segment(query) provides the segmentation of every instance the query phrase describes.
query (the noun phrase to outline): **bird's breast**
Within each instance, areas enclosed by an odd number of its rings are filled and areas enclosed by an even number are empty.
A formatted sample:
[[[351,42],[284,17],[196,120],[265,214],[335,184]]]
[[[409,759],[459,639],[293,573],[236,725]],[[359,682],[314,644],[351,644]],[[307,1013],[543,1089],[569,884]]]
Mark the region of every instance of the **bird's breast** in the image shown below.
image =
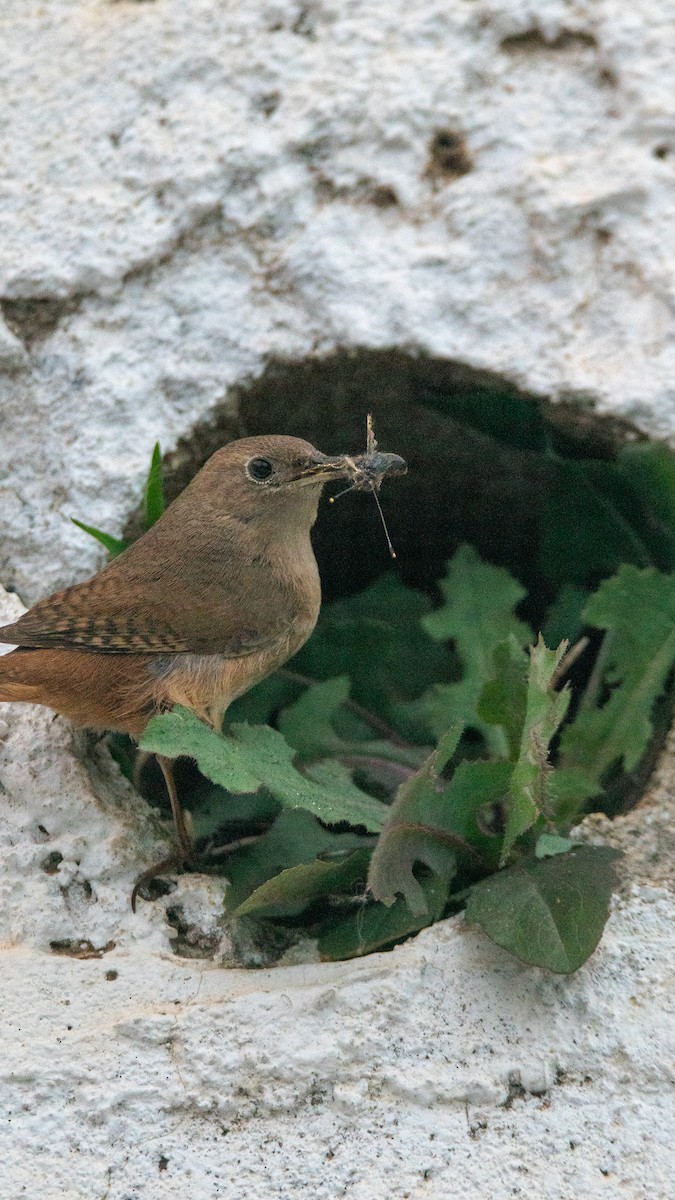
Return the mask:
[[[319,614],[321,596],[318,569],[310,546],[308,556],[303,548],[294,558],[284,555],[282,570],[279,563],[271,563],[268,595],[276,593],[280,600],[274,607],[273,620],[264,622],[264,628],[255,629],[261,644],[247,653],[235,656],[220,653],[206,654],[184,653],[161,656],[154,664],[154,703],[160,710],[183,704],[216,729],[220,729],[225,711],[234,700],[281,666],[298,651],[311,635]],[[256,623],[249,612],[247,621],[252,630]]]

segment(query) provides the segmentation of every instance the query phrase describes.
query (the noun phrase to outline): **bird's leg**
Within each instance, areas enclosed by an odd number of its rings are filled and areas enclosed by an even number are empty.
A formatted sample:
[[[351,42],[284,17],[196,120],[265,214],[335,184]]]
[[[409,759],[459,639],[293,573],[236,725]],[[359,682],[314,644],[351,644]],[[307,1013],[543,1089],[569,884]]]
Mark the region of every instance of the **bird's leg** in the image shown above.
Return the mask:
[[[180,850],[185,858],[191,858],[194,848],[192,838],[188,832],[182,807],[178,798],[173,767],[173,760],[157,753],[156,760],[161,769],[166,785],[171,805],[175,828]]]
[[[182,807],[178,798],[173,767],[173,760],[157,753],[155,756],[164,778],[171,805],[178,844],[178,849],[143,872],[136,881],[131,896],[131,906],[134,913],[136,908],[136,900],[140,889],[157,877],[165,873],[181,869],[192,860],[194,853],[194,845],[186,825]]]

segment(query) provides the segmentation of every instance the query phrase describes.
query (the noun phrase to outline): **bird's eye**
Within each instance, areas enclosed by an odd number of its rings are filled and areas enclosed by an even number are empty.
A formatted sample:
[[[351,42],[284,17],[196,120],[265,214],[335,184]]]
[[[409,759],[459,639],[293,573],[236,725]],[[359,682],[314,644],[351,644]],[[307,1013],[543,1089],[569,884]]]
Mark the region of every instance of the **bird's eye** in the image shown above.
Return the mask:
[[[257,482],[262,482],[268,479],[273,472],[273,464],[267,459],[263,457],[255,457],[248,461],[245,468],[247,474],[249,478]]]

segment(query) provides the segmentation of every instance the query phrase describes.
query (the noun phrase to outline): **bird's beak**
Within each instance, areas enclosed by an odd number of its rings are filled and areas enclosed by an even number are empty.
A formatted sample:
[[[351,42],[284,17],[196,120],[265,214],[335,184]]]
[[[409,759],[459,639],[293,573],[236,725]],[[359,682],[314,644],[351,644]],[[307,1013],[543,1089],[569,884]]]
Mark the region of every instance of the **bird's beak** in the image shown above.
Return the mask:
[[[324,455],[316,451],[303,467],[294,474],[293,480],[302,483],[322,483],[341,478],[350,478],[357,489],[369,484],[376,479],[378,485],[385,476],[406,474],[408,469],[407,464],[400,456],[377,451],[371,454],[330,456]]]
[[[317,451],[307,461],[291,478],[299,483],[323,483],[350,475],[353,469],[350,465],[353,461],[347,456],[326,456]]]

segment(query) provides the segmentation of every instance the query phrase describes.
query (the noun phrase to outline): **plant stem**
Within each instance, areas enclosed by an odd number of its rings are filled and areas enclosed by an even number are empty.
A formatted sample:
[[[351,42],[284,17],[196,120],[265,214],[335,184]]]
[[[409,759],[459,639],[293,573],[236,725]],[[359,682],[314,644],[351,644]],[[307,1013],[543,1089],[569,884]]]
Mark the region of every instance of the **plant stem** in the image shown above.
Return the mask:
[[[589,645],[590,640],[587,636],[583,636],[568,650],[551,677],[550,686],[551,690],[555,689],[577,660]]]
[[[587,710],[596,706],[604,672],[609,654],[612,648],[613,634],[609,629],[605,634],[597,655],[593,668],[579,705],[579,711]]]

